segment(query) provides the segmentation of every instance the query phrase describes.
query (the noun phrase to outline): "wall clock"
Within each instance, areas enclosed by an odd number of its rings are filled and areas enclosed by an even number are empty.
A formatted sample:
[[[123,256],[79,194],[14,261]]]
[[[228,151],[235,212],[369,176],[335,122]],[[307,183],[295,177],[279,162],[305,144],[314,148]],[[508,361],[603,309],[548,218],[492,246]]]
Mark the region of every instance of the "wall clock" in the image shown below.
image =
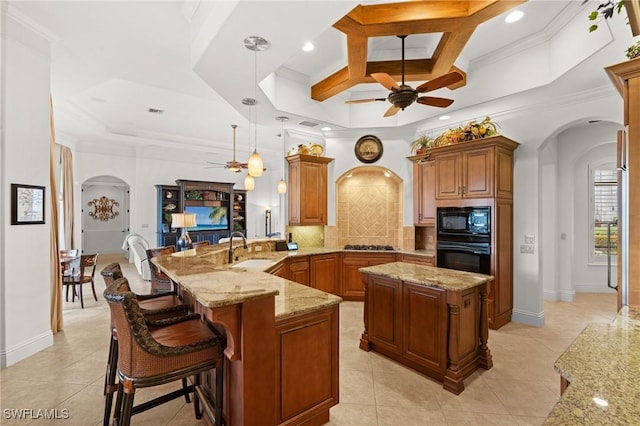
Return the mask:
[[[359,161],[366,163],[373,163],[379,160],[383,153],[383,146],[381,141],[378,137],[371,135],[365,135],[359,139],[356,143],[354,148],[355,154]]]

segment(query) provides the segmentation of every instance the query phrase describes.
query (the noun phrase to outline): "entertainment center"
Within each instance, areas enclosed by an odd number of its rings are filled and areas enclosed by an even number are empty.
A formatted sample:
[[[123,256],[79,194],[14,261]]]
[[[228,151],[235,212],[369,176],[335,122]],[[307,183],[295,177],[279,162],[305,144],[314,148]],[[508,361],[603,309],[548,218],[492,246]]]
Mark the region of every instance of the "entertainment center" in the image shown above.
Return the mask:
[[[246,237],[246,190],[234,190],[234,183],[228,183],[197,181],[178,179],[175,185],[156,185],[157,193],[157,246],[176,246],[179,235],[179,230],[171,228],[171,213],[195,213],[196,221],[196,226],[187,228],[192,242],[208,241],[212,244],[216,243],[222,238],[228,237],[232,231],[241,231]]]

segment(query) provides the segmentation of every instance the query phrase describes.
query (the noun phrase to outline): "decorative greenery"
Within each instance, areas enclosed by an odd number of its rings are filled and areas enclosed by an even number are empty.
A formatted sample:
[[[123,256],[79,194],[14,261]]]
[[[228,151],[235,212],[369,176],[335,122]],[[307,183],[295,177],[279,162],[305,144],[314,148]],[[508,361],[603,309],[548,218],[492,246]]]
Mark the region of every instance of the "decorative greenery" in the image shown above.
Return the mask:
[[[640,40],[639,40],[628,48],[626,52],[626,55],[628,59],[632,59],[636,58],[640,56]]]
[[[498,124],[490,120],[490,116],[486,116],[480,123],[474,120],[469,122],[463,126],[449,129],[434,139],[424,134],[419,137],[411,143],[411,152],[416,155],[427,154],[429,149],[434,147],[438,147],[460,143],[484,138],[494,136],[500,134],[497,130]]]
[[[425,134],[421,134],[417,139],[412,142],[410,147],[412,154],[416,155],[420,155],[425,153],[428,149],[433,147],[435,144],[435,140]]]
[[[624,1],[622,0],[612,1],[614,0],[607,0],[607,1],[600,3],[596,10],[592,11],[589,16],[588,19],[593,22],[589,28],[589,32],[592,32],[598,29],[597,23],[602,19],[609,19],[613,17],[615,11],[618,15],[624,7]]]

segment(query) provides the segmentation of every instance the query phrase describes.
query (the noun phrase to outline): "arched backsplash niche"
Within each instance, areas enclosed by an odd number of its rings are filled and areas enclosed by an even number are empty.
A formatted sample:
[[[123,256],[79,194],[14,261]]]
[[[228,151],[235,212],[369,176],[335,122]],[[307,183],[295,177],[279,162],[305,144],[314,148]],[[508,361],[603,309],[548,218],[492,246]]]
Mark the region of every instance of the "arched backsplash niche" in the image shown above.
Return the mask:
[[[351,169],[338,178],[336,182],[336,221],[337,245],[341,247],[347,244],[380,245],[390,245],[397,248],[402,247],[403,233],[403,198],[402,194],[403,182],[400,177],[388,169],[377,166],[362,166]]]

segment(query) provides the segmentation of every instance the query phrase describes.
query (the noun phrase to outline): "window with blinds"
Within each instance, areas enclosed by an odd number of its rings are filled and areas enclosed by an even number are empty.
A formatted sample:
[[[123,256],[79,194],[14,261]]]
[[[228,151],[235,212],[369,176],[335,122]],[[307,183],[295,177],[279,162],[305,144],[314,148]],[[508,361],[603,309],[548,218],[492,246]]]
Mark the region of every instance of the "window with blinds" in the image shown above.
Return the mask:
[[[591,170],[591,221],[591,253],[590,260],[595,263],[606,262],[606,258],[609,252],[612,256],[617,255],[618,220],[617,203],[617,172],[615,164],[607,164]]]

